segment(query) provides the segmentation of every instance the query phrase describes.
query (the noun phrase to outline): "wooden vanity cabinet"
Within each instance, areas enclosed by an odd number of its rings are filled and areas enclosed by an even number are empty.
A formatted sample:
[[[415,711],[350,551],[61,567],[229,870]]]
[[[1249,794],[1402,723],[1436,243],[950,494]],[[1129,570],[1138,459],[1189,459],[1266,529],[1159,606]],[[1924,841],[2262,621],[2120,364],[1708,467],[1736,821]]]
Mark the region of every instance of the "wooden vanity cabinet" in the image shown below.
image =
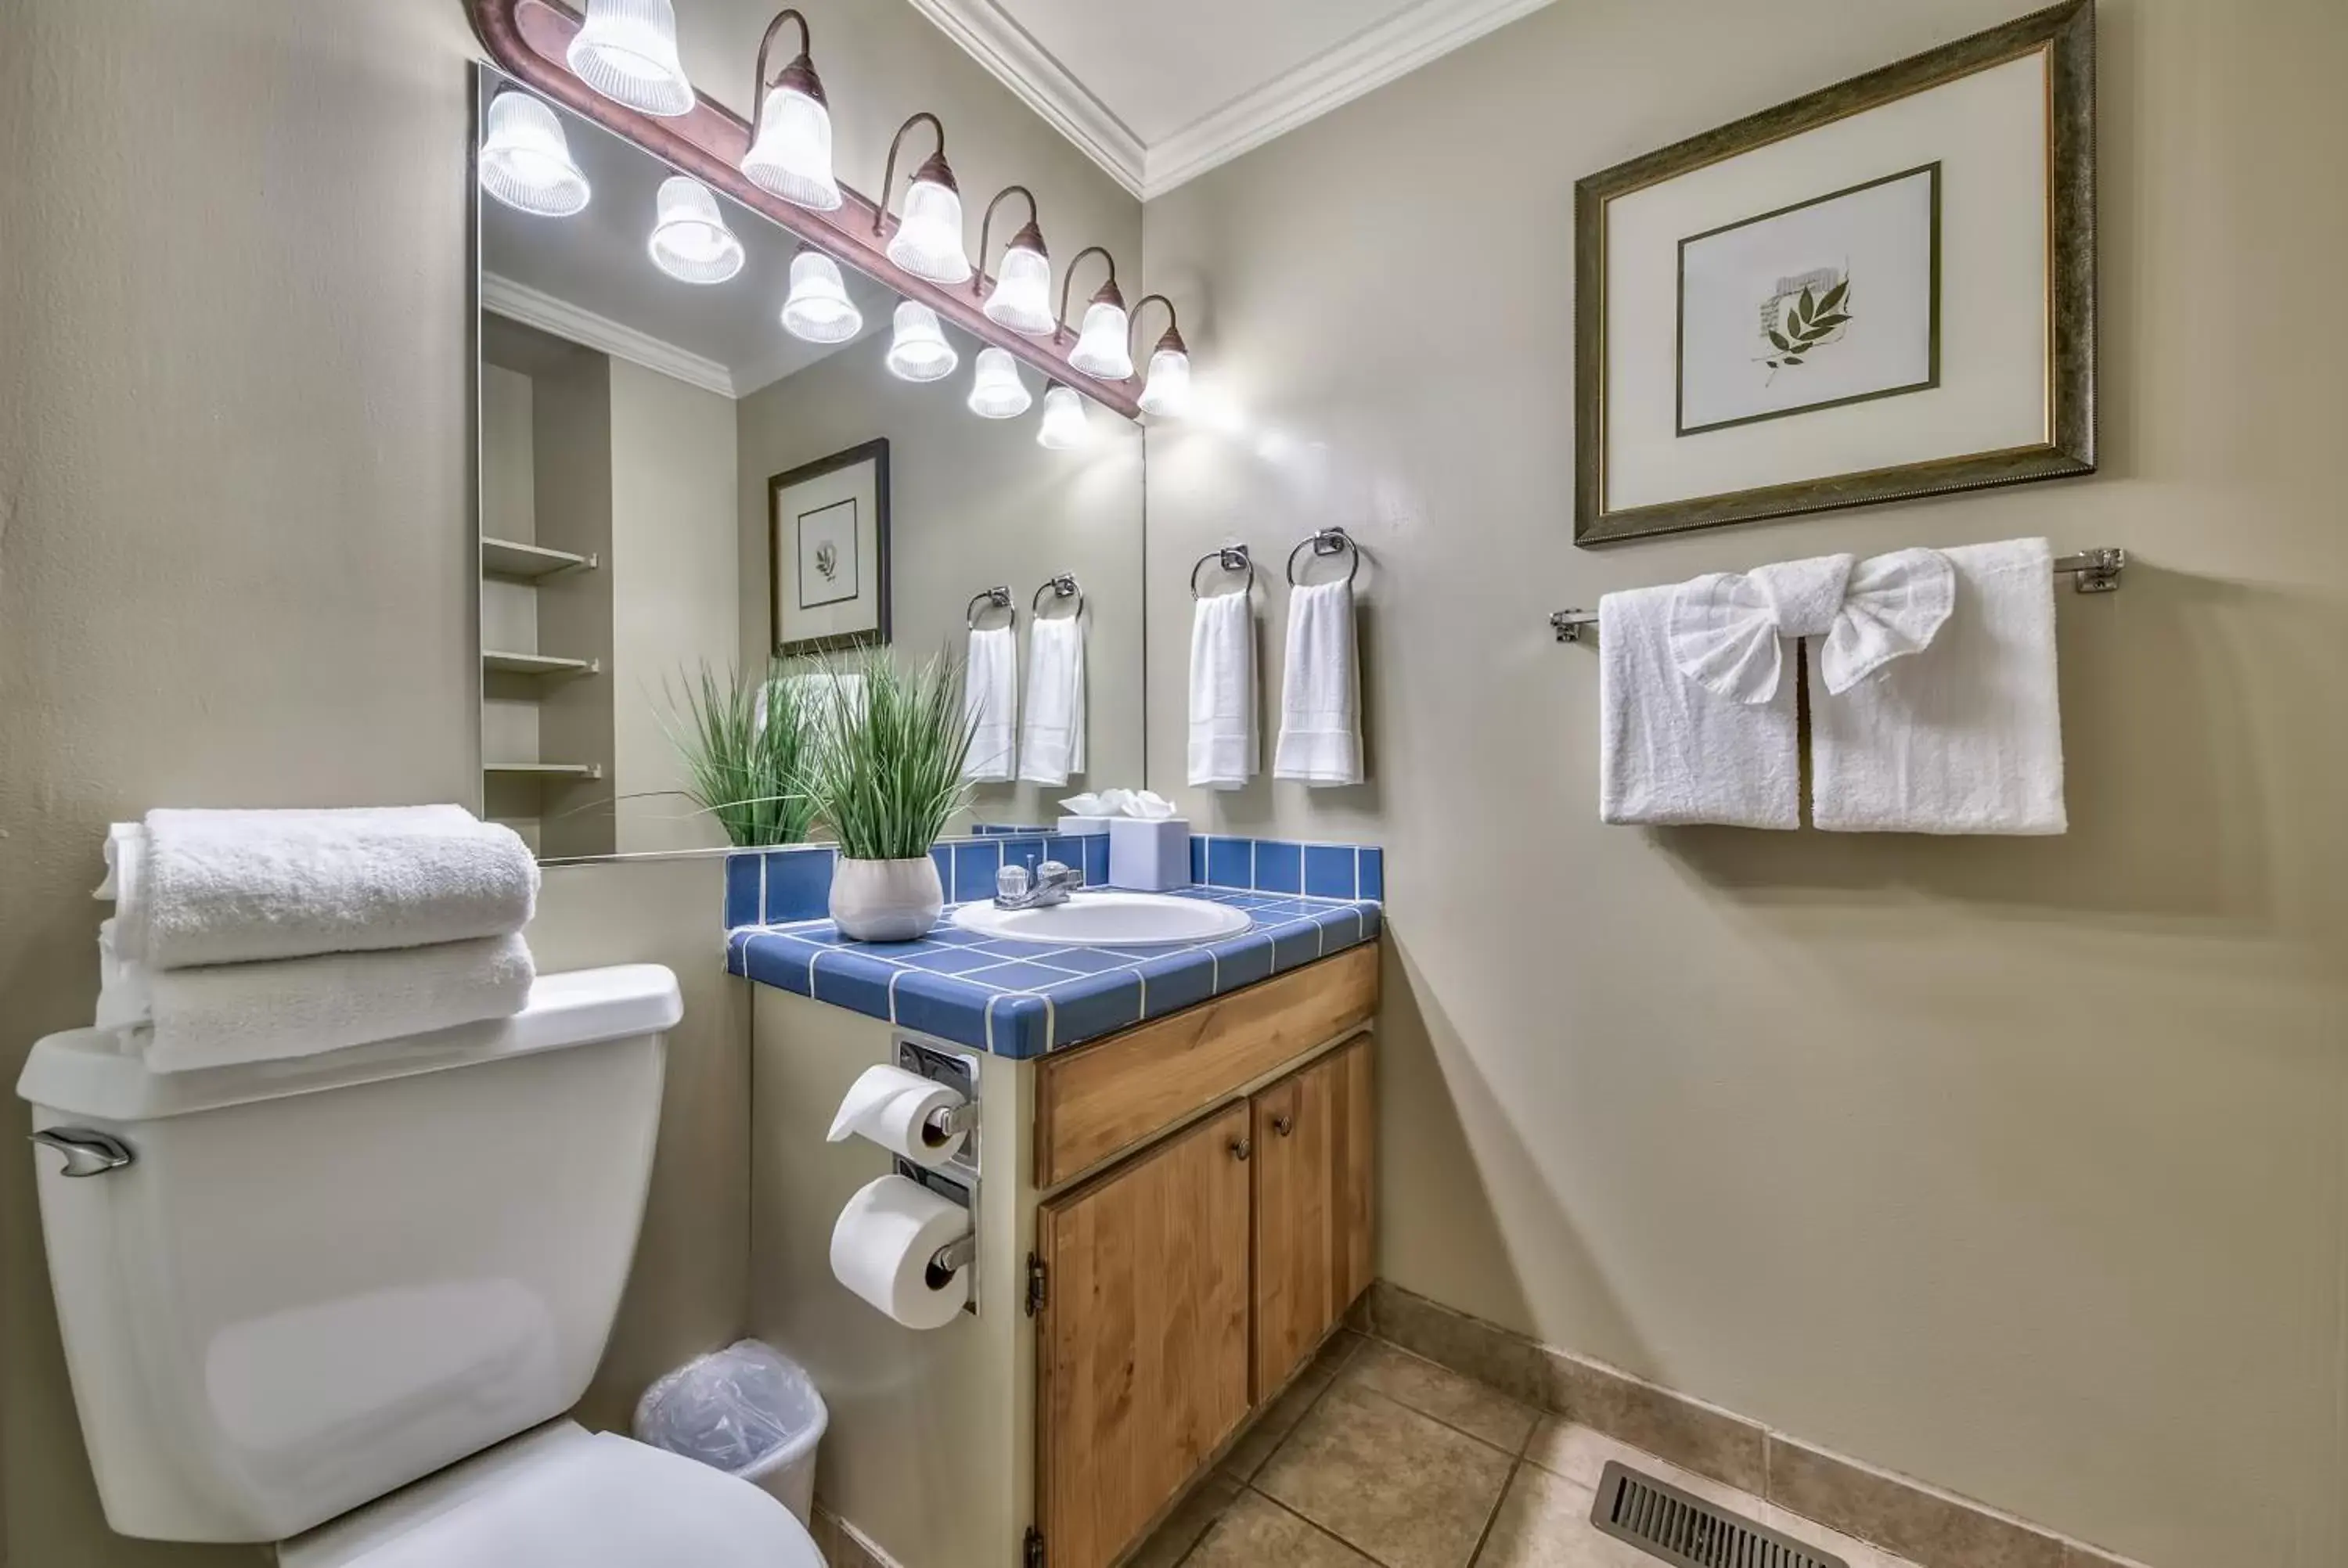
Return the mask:
[[[1375,952],[1362,949],[1227,999],[1231,1027],[1200,1030],[1171,1062],[1161,1057],[1140,1064],[1142,1077],[1159,1081],[1179,1071],[1215,1080],[1215,1058],[1263,1061],[1263,1036],[1279,1030],[1284,1045],[1253,1078],[1174,1105],[1154,1091],[1151,1110],[1181,1128],[1037,1205],[1037,1524],[1048,1568],[1107,1568],[1317,1347],[1370,1281],[1374,1180],[1371,1038],[1365,1033],[1317,1056],[1311,1053],[1368,1019],[1375,1002]],[[1039,1101],[1039,1173],[1072,1155],[1083,1098],[1066,1094],[1056,1122],[1049,1091]],[[1315,1039],[1287,1034],[1302,1014],[1330,1026]],[[1104,1061],[1146,1030],[1092,1047]],[[1072,1088],[1095,1071],[1073,1052]],[[1302,1065],[1266,1082],[1262,1075],[1303,1058]]]
[[[1254,1323],[1254,1393],[1259,1399],[1277,1390],[1318,1346],[1371,1280],[1373,1112],[1370,1040],[1365,1035],[1257,1093],[1251,1099],[1255,1165]]]

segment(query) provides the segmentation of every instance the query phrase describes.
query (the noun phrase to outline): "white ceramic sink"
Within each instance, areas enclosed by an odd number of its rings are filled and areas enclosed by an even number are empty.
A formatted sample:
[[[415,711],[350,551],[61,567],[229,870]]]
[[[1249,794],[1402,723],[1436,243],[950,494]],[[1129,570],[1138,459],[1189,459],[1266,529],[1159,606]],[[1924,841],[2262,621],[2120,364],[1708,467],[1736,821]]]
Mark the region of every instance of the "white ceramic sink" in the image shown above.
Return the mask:
[[[1197,943],[1228,938],[1248,929],[1254,922],[1246,911],[1213,902],[1145,893],[1103,890],[1076,892],[1067,903],[1028,909],[1006,910],[987,902],[967,904],[955,911],[953,921],[960,927],[1000,939],[1073,947],[1147,946]]]

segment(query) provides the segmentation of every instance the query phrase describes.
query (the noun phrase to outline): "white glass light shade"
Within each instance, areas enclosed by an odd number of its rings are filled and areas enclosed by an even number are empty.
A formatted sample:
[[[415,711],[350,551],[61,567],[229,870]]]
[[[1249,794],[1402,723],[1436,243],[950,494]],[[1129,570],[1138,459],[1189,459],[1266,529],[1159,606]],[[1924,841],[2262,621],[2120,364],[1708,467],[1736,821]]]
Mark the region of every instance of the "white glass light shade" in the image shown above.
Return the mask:
[[[805,341],[824,343],[845,342],[856,336],[862,329],[861,313],[847,293],[839,267],[829,257],[813,250],[801,250],[790,265],[791,290],[781,313],[782,324],[794,335]]]
[[[893,340],[885,360],[889,370],[901,379],[920,384],[949,377],[958,366],[959,355],[944,336],[939,319],[929,306],[907,300],[895,307]]]
[[[598,93],[647,114],[666,117],[684,116],[695,107],[695,94],[679,58],[672,0],[587,0],[585,20],[567,48],[566,60],[573,73]]]
[[[762,189],[802,207],[825,211],[838,210],[844,200],[833,173],[833,128],[826,107],[797,87],[778,85],[768,90],[761,115],[758,137],[741,164],[744,174]]]
[[[561,123],[551,108],[527,93],[510,90],[500,93],[490,102],[478,173],[484,190],[496,199],[520,210],[543,216],[571,216],[587,207],[591,194],[589,183],[571,157]]]
[[[1053,333],[1057,323],[1049,300],[1050,263],[1045,251],[1015,245],[1004,251],[1000,277],[983,306],[983,314],[999,324],[1028,335],[1045,336]]]
[[[983,347],[977,357],[973,382],[967,405],[973,413],[988,419],[1011,419],[1025,413],[1032,405],[1032,397],[1020,376],[1014,358],[1000,346]]]
[[[1086,309],[1077,343],[1068,356],[1071,367],[1104,380],[1119,381],[1130,378],[1135,371],[1128,345],[1128,318],[1124,307],[1097,299]]]
[[[1190,392],[1190,369],[1187,352],[1161,346],[1153,353],[1148,365],[1147,382],[1138,405],[1146,415],[1170,418],[1181,417],[1189,409]]]
[[[663,182],[656,197],[656,221],[647,247],[654,261],[664,273],[682,282],[706,285],[725,282],[739,272],[745,262],[745,248],[727,225],[713,194],[700,183],[685,176],[671,176]]]
[[[1054,385],[1046,390],[1042,425],[1038,434],[1038,444],[1050,449],[1066,450],[1082,446],[1088,436],[1088,420],[1084,400],[1074,389],[1063,385]]]
[[[930,282],[949,285],[967,282],[973,270],[963,248],[962,203],[956,190],[938,181],[916,179],[905,196],[902,221],[887,246],[888,258],[905,270]]]

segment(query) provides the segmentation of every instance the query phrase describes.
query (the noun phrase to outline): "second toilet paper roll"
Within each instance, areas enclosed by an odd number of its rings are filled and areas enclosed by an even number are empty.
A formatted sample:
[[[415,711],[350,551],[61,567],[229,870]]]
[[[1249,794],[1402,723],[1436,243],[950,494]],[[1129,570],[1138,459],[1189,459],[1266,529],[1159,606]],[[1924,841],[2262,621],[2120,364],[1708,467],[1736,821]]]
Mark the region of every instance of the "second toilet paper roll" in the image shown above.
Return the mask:
[[[860,1297],[902,1326],[920,1330],[937,1329],[951,1322],[969,1298],[970,1267],[942,1276],[932,1272],[931,1261],[939,1249],[970,1232],[970,1212],[907,1177],[892,1173],[870,1182],[851,1197],[836,1222],[829,1252],[834,1276]]]
[[[935,1113],[951,1111],[965,1103],[963,1096],[952,1087],[891,1065],[875,1065],[860,1074],[843,1099],[829,1132],[829,1142],[838,1143],[859,1134],[922,1166],[934,1168],[947,1163],[963,1146],[967,1135],[962,1132],[934,1142],[928,1130],[929,1119]]]

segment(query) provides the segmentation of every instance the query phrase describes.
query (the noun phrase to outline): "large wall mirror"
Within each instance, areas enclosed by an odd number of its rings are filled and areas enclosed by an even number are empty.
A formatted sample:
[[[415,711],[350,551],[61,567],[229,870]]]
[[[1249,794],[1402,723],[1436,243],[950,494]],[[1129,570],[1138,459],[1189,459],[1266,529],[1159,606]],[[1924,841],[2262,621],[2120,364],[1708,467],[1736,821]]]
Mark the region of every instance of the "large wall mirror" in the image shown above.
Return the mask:
[[[588,188],[585,206],[561,217],[525,212],[478,193],[483,788],[484,814],[516,826],[546,859],[723,846],[726,834],[684,795],[685,691],[702,681],[808,680],[816,661],[879,648],[901,661],[963,656],[969,624],[1016,624],[1024,668],[1030,616],[1082,616],[1086,641],[1086,767],[1062,788],[1024,782],[978,784],[960,828],[1052,821],[1064,794],[1142,780],[1143,446],[1138,426],[1093,406],[1076,446],[1041,442],[1045,388],[1034,370],[1003,364],[1034,402],[1019,417],[983,418],[970,405],[981,344],[945,323],[937,343],[909,343],[901,367],[932,371],[951,354],[955,368],[936,380],[909,381],[891,366],[898,298],[845,265],[801,293],[818,314],[859,321],[832,343],[806,342],[782,323],[799,242],[758,213],[710,196],[741,248],[741,265],[721,282],[684,282],[655,262],[651,243],[671,167],[644,149],[561,108],[547,105]],[[508,78],[480,67],[479,125]],[[668,260],[689,272],[696,258],[689,224]]]

